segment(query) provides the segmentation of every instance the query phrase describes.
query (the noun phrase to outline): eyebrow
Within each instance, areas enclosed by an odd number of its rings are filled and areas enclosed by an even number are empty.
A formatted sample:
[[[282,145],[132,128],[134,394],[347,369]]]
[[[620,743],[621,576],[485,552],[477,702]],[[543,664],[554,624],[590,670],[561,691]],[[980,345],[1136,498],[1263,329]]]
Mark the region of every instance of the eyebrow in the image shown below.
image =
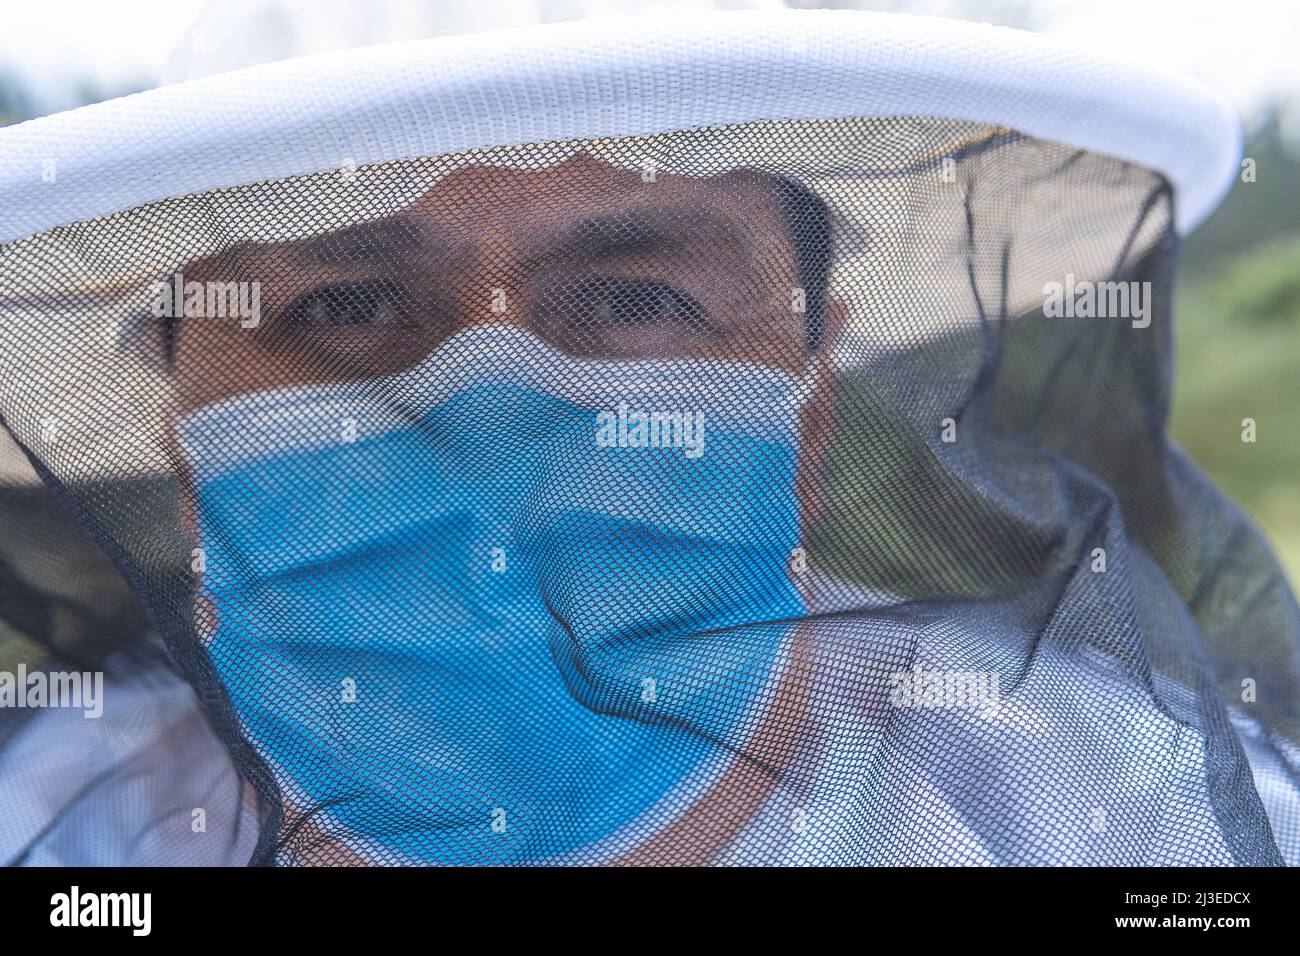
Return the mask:
[[[568,257],[607,260],[678,247],[684,239],[694,236],[712,235],[723,244],[735,249],[748,246],[732,222],[713,215],[706,210],[686,210],[654,203],[644,203],[637,206],[613,210],[607,215],[589,217],[562,228],[558,234],[539,236],[532,251],[525,257],[530,263],[544,257]]]
[[[323,265],[373,265],[391,262],[409,250],[422,248],[428,240],[428,230],[414,217],[396,216],[391,218],[354,225],[321,235],[308,245],[307,254],[313,262]]]

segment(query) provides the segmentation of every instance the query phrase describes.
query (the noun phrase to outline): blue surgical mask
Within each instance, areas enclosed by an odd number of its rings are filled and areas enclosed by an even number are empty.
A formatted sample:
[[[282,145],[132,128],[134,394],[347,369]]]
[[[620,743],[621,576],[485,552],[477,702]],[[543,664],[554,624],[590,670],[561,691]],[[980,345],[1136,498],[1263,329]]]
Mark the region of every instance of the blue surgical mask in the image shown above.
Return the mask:
[[[555,860],[626,850],[686,809],[745,747],[771,695],[791,626],[804,607],[789,574],[791,551],[800,544],[795,474],[803,381],[767,367],[712,361],[575,360],[518,328],[500,325],[465,330],[410,372],[386,380],[252,393],[202,410],[179,423],[180,442],[193,470],[205,569],[199,583],[217,618],[208,649],[246,735],[267,760],[290,807],[327,809],[315,819],[363,855],[384,862],[473,863]]]

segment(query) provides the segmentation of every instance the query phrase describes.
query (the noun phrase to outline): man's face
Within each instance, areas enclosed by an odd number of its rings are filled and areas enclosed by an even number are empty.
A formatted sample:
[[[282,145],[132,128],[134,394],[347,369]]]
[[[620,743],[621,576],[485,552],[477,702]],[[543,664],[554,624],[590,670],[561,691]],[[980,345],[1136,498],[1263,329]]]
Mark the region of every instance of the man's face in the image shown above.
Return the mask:
[[[561,164],[538,171],[468,165],[445,177],[414,203],[390,216],[304,240],[238,245],[184,266],[185,283],[259,283],[261,316],[256,328],[244,328],[238,319],[184,318],[176,322],[172,347],[173,414],[178,422],[224,399],[298,386],[372,379],[414,367],[454,336],[477,324],[514,324],[572,356],[587,359],[706,359],[777,370],[794,382],[810,367],[809,319],[821,319],[823,348],[838,326],[833,305],[804,295],[787,194],[779,179],[744,168],[708,179],[660,173],[651,179],[580,153]],[[707,860],[770,791],[768,775],[748,779],[744,762],[725,782],[726,801],[701,796],[682,824],[711,834],[690,838]],[[827,417],[816,396],[803,410],[799,493],[788,484],[744,513],[773,523],[801,500],[808,520],[808,471],[814,471]],[[802,683],[780,681],[778,723],[757,728],[750,743],[756,765],[774,768],[790,758],[782,729],[800,708]],[[793,601],[795,583],[785,579],[788,551],[776,548],[763,586],[729,572],[730,587],[762,604],[780,590]],[[255,599],[233,606],[236,612],[308,614],[292,602]],[[203,639],[216,641],[223,609],[199,594]],[[200,507],[187,490],[182,511],[197,542]],[[678,567],[662,554],[627,555],[663,572]],[[559,589],[582,600],[591,586],[581,573]],[[252,653],[228,646],[216,656],[234,669]],[[788,618],[793,604],[754,611],[756,619]],[[614,549],[649,539],[606,534],[600,541]],[[720,550],[698,545],[710,561],[738,552],[736,543]],[[700,509],[712,516],[721,506],[710,485]],[[458,542],[438,536],[433,551],[456,553]],[[617,479],[634,459],[623,457],[603,477]],[[761,468],[743,487],[777,477]],[[798,528],[780,535],[787,548],[797,541]],[[551,673],[548,656],[531,679]],[[551,467],[549,480],[563,479],[563,469]],[[743,530],[729,526],[718,533],[742,536]],[[335,527],[334,515],[325,513],[322,527]],[[732,823],[708,824],[716,812]],[[684,506],[674,502],[664,514],[672,516]],[[178,468],[188,468],[176,444]],[[557,537],[551,552],[566,554]],[[421,576],[422,588],[440,577]],[[411,554],[413,566],[429,555]],[[608,490],[600,502],[621,497]]]
[[[515,323],[573,355],[596,358],[709,358],[761,364],[802,375],[808,361],[808,312],[794,306],[800,278],[791,231],[776,179],[762,172],[743,169],[705,179],[662,173],[650,178],[581,153],[554,167],[532,170],[467,165],[443,178],[416,202],[391,216],[304,240],[238,245],[185,266],[185,281],[259,283],[262,321],[251,330],[227,319],[180,319],[174,338],[175,413],[179,415],[232,395],[291,385],[363,379],[410,368],[455,333],[478,323]]]

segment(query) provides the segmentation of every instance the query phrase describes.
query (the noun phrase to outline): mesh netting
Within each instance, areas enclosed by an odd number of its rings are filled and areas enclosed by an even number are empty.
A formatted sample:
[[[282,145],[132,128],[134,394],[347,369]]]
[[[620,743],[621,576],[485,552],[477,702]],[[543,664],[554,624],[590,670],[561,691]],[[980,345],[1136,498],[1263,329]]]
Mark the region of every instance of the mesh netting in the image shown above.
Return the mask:
[[[366,167],[187,196],[56,229],[0,247],[0,412],[15,449],[0,504],[0,652],[8,669],[103,671],[103,718],[27,709],[0,710],[0,770],[16,798],[0,835],[6,862],[512,863],[1269,864],[1295,860],[1300,844],[1297,605],[1259,533],[1167,439],[1174,235],[1169,184],[1147,169],[994,128],[922,117],[752,124],[633,139],[535,145]]]

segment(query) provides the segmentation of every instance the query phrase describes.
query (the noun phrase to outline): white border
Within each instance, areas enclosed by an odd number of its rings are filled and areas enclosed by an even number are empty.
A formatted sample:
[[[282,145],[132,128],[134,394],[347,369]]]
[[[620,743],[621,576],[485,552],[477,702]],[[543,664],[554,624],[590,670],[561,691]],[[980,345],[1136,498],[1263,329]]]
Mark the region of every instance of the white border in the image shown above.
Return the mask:
[[[455,36],[289,60],[161,88],[0,130],[0,243],[166,198],[339,168],[349,158],[359,165],[522,143],[639,135],[763,120],[923,115],[994,124],[1154,168],[1175,184],[1178,229],[1186,233],[1214,209],[1236,175],[1241,149],[1240,124],[1221,98],[1189,80],[1058,44],[1035,34],[954,20],[857,11],[781,11],[602,19]],[[41,179],[49,161],[54,162],[55,182]]]

